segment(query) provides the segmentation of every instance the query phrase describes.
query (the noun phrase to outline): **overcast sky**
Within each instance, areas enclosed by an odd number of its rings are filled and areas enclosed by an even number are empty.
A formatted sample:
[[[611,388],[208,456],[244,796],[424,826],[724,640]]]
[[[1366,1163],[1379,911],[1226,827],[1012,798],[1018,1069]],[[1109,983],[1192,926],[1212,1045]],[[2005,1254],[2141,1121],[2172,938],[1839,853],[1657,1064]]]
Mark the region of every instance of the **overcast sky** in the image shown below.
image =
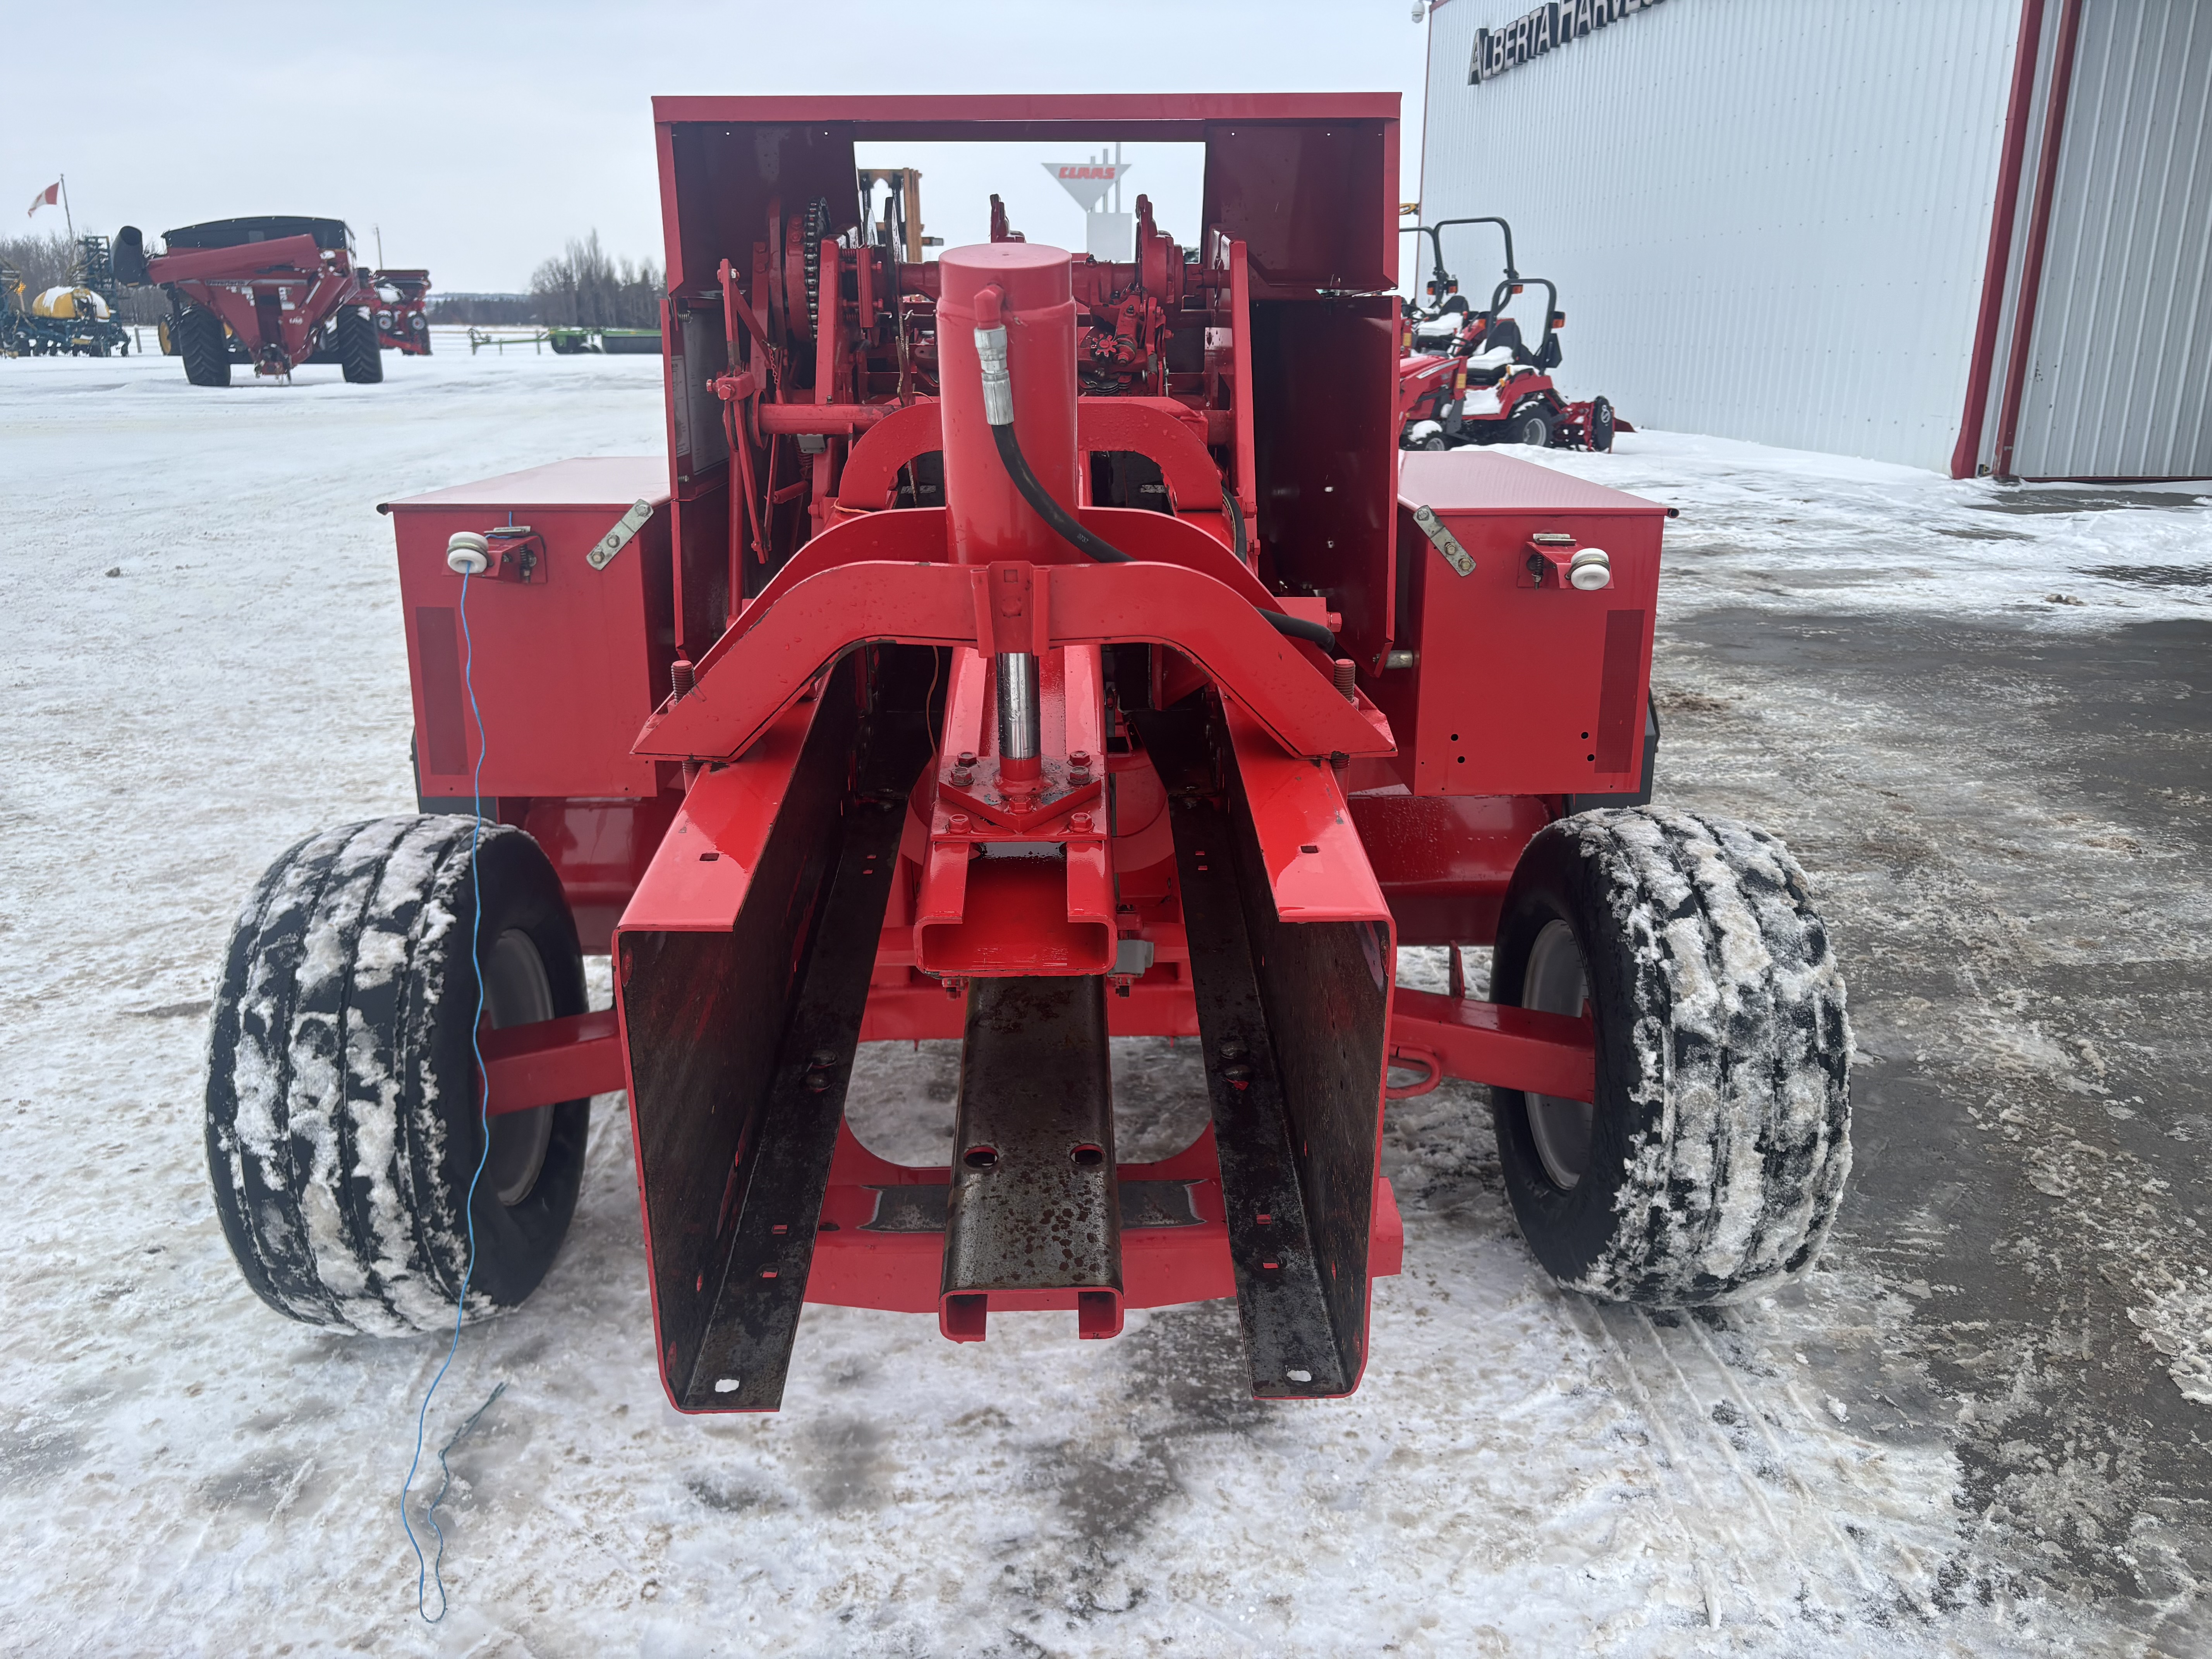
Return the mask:
[[[365,257],[397,266],[427,265],[440,289],[516,290],[564,240],[596,228],[613,253],[658,259],[661,251],[649,99],[661,94],[1340,90],[1403,94],[1403,199],[1417,194],[1420,97],[1427,30],[1407,0],[825,0],[620,8],[564,0],[344,8],[117,1],[100,9],[97,44],[15,66],[0,164],[19,216],[36,192],[64,172],[78,229],[111,233],[127,222],[149,233],[205,219],[285,211],[346,218]],[[879,158],[923,167],[924,219],[954,246],[987,234],[988,191],[999,189],[1030,240],[1081,246],[1081,214],[1036,164],[1053,146],[963,166],[947,147],[912,146]],[[1153,193],[1164,231],[1194,243],[1195,166],[1168,147],[1146,147],[1127,187]],[[16,229],[62,227],[49,208]]]

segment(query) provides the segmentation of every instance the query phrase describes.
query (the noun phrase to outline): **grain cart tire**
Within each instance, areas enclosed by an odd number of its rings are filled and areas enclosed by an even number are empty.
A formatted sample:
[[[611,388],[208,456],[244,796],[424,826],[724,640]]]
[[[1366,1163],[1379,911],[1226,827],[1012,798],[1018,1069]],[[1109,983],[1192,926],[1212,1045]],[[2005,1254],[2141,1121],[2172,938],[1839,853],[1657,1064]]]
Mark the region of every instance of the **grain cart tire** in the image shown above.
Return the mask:
[[[238,921],[214,1010],[205,1133],[216,1207],[230,1248],[253,1290],[278,1311],[307,1322],[382,1335],[450,1328],[460,1296],[473,1214],[476,1257],[466,1303],[478,1316],[519,1305],[544,1277],[570,1222],[582,1173],[590,1103],[583,1098],[492,1119],[486,1151],[471,1045],[479,993],[467,945],[475,933],[487,1019],[495,1027],[579,1013],[586,1008],[579,941],[556,876],[537,842],[520,830],[456,814],[375,819],[313,836],[283,854],[259,881]],[[471,831],[482,832],[471,871]],[[473,1206],[466,1198],[481,1156]]]
[[[230,361],[223,324],[215,312],[192,306],[178,313],[173,320],[171,336],[191,385],[223,388],[230,384]]]
[[[1589,447],[1595,452],[1609,452],[1613,445],[1615,432],[1615,412],[1608,399],[1601,395],[1593,400],[1588,419],[1588,437]]]
[[[1505,1185],[1522,1233],[1543,1266],[1565,1286],[1603,1299],[1670,1307],[1739,1299],[1806,1271],[1827,1233],[1850,1169],[1848,1070],[1851,1044],[1844,983],[1801,868],[1778,838],[1739,823],[1643,808],[1591,810],[1548,824],[1524,849],[1504,898],[1493,961],[1492,997],[1503,1003],[1592,1017],[1596,1046],[1596,1106],[1493,1088],[1493,1112]]]
[[[378,384],[383,378],[380,337],[374,320],[365,313],[350,307],[342,309],[334,322],[333,342],[345,382],[356,384]]]
[[[1548,447],[1552,441],[1553,423],[1551,415],[1540,403],[1532,402],[1515,410],[1506,421],[1505,441],[1539,447]]]

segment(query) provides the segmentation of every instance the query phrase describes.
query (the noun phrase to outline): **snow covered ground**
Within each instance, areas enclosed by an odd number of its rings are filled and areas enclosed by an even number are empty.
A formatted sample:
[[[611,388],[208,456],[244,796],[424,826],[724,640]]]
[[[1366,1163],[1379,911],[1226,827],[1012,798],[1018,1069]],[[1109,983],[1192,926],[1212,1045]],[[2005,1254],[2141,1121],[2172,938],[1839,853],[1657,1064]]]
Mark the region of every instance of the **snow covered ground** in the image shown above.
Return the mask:
[[[2000,489],[1887,467],[1650,432],[1557,465],[1674,503],[1658,678],[1668,720],[1662,797],[1770,822],[1824,884],[1863,1041],[1858,1176],[1823,1272],[1766,1304],[1691,1319],[1596,1307],[1551,1287],[1512,1229],[1480,1092],[1451,1085],[1393,1110],[1385,1160],[1407,1220],[1407,1273],[1378,1286],[1369,1374],[1348,1401],[1266,1407],[1244,1397],[1234,1311],[1222,1304],[1135,1316],[1119,1341],[1079,1345],[1062,1316],[1000,1317],[987,1345],[946,1345],[923,1319],[811,1309],[780,1416],[700,1421],[673,1413],[656,1382],[626,1118],[601,1100],[577,1226],[544,1290],[519,1314],[469,1331],[430,1417],[434,1447],[503,1388],[452,1455],[447,1621],[422,1626],[397,1502],[417,1401],[445,1344],[343,1338],[285,1323],[252,1297],[228,1260],[207,1194],[199,1131],[204,1014],[234,907],[275,853],[323,825],[411,808],[404,653],[381,500],[562,456],[659,450],[659,360],[455,353],[390,357],[382,387],[344,386],[333,369],[207,392],[164,358],[0,364],[0,1651],[13,1653],[900,1654],[2196,1654],[2212,1649],[2202,1480],[2212,1387],[2201,1078],[2211,921],[2203,888],[2212,507],[2188,490]],[[866,1054],[853,1115],[872,1145],[919,1163],[943,1148],[955,1060],[933,1046]],[[1204,1113],[1189,1051],[1124,1043],[1115,1058],[1125,1157],[1179,1145]],[[2082,664],[2199,659],[2092,689],[2142,724],[2066,725]],[[2096,783],[2130,732],[2162,748],[2154,779]],[[1437,953],[1407,953],[1407,982],[1440,982]]]

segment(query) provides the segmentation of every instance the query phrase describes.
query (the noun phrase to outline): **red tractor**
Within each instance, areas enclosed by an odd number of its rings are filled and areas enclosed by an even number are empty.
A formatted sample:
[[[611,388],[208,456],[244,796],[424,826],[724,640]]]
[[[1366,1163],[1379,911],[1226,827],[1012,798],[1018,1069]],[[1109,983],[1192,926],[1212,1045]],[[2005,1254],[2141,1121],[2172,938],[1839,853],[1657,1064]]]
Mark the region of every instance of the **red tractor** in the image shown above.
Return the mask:
[[[149,255],[139,228],[125,225],[115,239],[114,264],[118,279],[127,285],[159,284],[171,299],[171,315],[161,323],[164,349],[181,357],[188,381],[196,386],[228,386],[233,362],[251,362],[257,375],[287,376],[303,363],[337,363],[348,382],[374,384],[383,379],[379,330],[372,314],[379,301],[369,272],[356,268],[349,229],[341,220],[265,215],[182,227],[165,232],[163,252]]]
[[[1473,444],[1511,443],[1607,451],[1617,431],[1635,429],[1619,419],[1607,398],[1571,403],[1561,395],[1549,373],[1562,359],[1558,331],[1566,324],[1553,283],[1543,278],[1521,276],[1515,270],[1510,226],[1503,219],[1485,216],[1402,228],[1430,238],[1434,257],[1433,272],[1425,287],[1431,307],[1408,319],[1399,376],[1401,447],[1434,452]],[[1504,242],[1505,267],[1486,312],[1471,311],[1442,260],[1441,232],[1452,226],[1486,223],[1498,225]],[[1543,288],[1545,329],[1535,349],[1527,347],[1519,323],[1505,311],[1530,285]]]
[[[579,1193],[592,1096],[627,1090],[661,1380],[684,1412],[775,1409],[808,1302],[927,1315],[952,1341],[984,1340],[993,1316],[1059,1310],[1082,1338],[1112,1339],[1128,1310],[1234,1297],[1257,1395],[1343,1395],[1367,1364],[1372,1280],[1399,1270],[1403,1231],[1377,1156],[1388,1101],[1457,1077],[1491,1085],[1504,1180],[1529,1245],[1559,1281],[1595,1296],[1674,1306],[1744,1297],[1808,1268],[1850,1165],[1844,985],[1801,869],[1777,839],[1741,823],[1649,808],[1648,688],[1664,507],[1498,455],[1400,455],[1393,234],[1396,95],[664,98],[655,106],[666,247],[667,460],[574,459],[392,502],[422,810],[314,835],[277,858],[243,908],[217,993],[205,1128],[218,1211],[252,1287],[291,1317],[363,1332],[419,1333],[521,1303],[551,1266]],[[1186,247],[1139,201],[1135,258],[1116,264],[1007,237],[920,261],[862,205],[856,144],[1046,139],[1202,145],[1203,215]],[[945,1161],[893,1164],[847,1127],[844,1100],[860,1043],[960,1041]],[[1116,1158],[1110,1037],[1195,1040],[1212,1121],[1187,1148],[1149,1163]],[[1399,988],[1405,945],[1452,946],[1448,991]],[[585,953],[612,953],[613,1007],[587,1005]],[[1460,945],[1492,947],[1487,995],[1460,972]]]

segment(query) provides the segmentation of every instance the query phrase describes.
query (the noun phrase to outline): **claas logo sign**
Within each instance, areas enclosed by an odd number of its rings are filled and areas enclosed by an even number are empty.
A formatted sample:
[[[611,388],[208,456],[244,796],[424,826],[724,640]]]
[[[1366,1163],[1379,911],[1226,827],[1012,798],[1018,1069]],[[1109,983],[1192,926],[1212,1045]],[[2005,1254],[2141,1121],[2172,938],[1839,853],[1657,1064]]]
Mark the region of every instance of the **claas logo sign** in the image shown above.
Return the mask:
[[[1109,189],[1134,167],[1133,163],[1114,163],[1097,161],[1085,161],[1071,163],[1043,163],[1046,170],[1087,213],[1097,211],[1098,204]]]

